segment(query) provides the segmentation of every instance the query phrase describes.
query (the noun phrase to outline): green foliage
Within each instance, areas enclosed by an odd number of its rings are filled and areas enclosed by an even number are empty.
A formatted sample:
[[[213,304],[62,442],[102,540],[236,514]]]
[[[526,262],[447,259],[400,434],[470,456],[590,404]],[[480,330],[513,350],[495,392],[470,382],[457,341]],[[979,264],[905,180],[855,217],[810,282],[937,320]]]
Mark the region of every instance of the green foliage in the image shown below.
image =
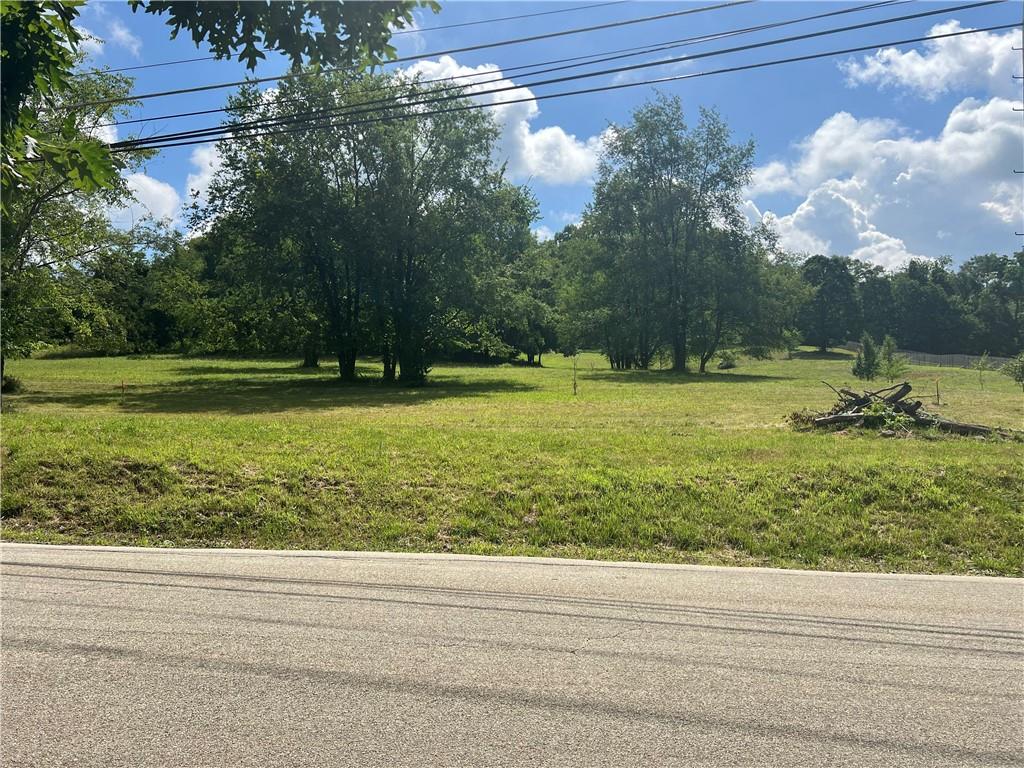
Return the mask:
[[[120,160],[113,158],[97,139],[81,131],[80,121],[72,114],[58,124],[47,124],[42,115],[44,111],[57,109],[65,92],[73,88],[71,71],[77,59],[76,50],[82,35],[73,26],[81,2],[5,2],[0,5],[0,23],[3,31],[0,55],[4,74],[1,82],[2,152],[0,171],[2,178],[2,211],[7,216],[20,190],[32,187],[44,173],[63,176],[77,189],[88,192],[113,185],[122,167]]]
[[[726,349],[718,352],[718,356],[719,362],[717,366],[718,370],[727,370],[737,368],[738,357],[733,350]]]
[[[883,340],[880,357],[880,372],[890,383],[905,376],[910,369],[909,362],[906,356],[898,353],[895,339],[891,335],[886,335]]]
[[[355,379],[357,357],[371,350],[385,359],[383,378],[418,385],[425,380],[433,359],[446,350],[472,349],[508,357],[514,349],[537,355],[550,347],[552,321],[542,294],[550,289],[535,253],[528,226],[535,216],[535,203],[526,190],[509,185],[491,166],[490,151],[497,134],[490,117],[479,111],[458,111],[393,121],[282,136],[276,141],[224,146],[221,168],[210,187],[208,206],[196,212],[196,223],[209,227],[206,241],[214,251],[229,248],[251,265],[247,274],[235,273],[244,285],[259,286],[264,296],[284,297],[307,310],[311,335],[322,335],[343,379]],[[319,78],[299,78],[282,83],[276,99],[257,100],[253,89],[244,89],[232,103],[237,116],[251,119],[291,113],[297,102],[312,110],[341,109],[391,93],[398,83],[393,77],[335,73]],[[431,89],[403,81],[402,87],[413,94],[430,95]],[[395,118],[394,104],[385,110]]]
[[[906,434],[914,424],[913,418],[883,402],[874,401],[864,409],[864,426],[879,429]]]
[[[1024,351],[1000,368],[1001,373],[1009,377],[1024,389]]]
[[[812,290],[809,300],[801,307],[799,321],[804,340],[825,352],[829,347],[846,341],[856,328],[857,304],[854,278],[850,270],[850,259],[832,258],[816,255],[806,260],[801,269],[803,279]]]
[[[792,360],[795,352],[798,350],[802,339],[802,335],[798,330],[789,328],[783,331],[782,336],[782,348],[786,353],[788,359]]]
[[[267,0],[239,3],[215,2],[194,2],[186,0],[129,0],[132,11],[143,9],[146,14],[166,15],[173,40],[183,30],[187,31],[197,46],[205,42],[219,59],[235,56],[250,69],[254,69],[258,61],[266,58],[264,50],[280,51],[290,59],[293,66],[347,67],[376,65],[395,56],[395,50],[389,43],[392,29],[402,29],[413,24],[413,9],[423,6],[437,12],[441,6],[433,0],[390,0],[370,2],[278,2]]]
[[[610,128],[592,204],[581,226],[567,233],[561,314],[579,343],[599,346],[615,369],[646,368],[664,351],[670,352],[674,369],[684,371],[689,357],[696,354],[702,372],[721,345],[771,346],[779,330],[764,315],[764,292],[773,245],[766,231],[749,231],[739,211],[740,191],[751,174],[752,143],[733,144],[728,126],[714,110],[702,110],[695,126],[686,125],[679,99],[661,97],[636,109],[629,124]]]
[[[43,130],[39,122],[40,109],[28,106],[34,98],[50,109],[73,84],[72,70],[76,62],[82,33],[74,27],[82,0],[45,0],[38,2],[5,2],[0,5],[0,23],[3,27],[1,58],[4,74],[2,81],[2,207],[5,214],[19,191],[47,169],[61,175],[81,191],[89,192],[114,186],[124,165],[95,137],[82,135],[73,121],[57,129]],[[296,65],[369,67],[396,55],[389,42],[392,30],[412,24],[415,7],[440,8],[434,0],[389,0],[385,2],[187,2],[180,0],[128,0],[131,8],[155,15],[167,14],[172,38],[185,29],[197,45],[206,40],[218,58],[237,55],[251,70],[265,55],[261,48],[282,51]]]
[[[880,372],[882,365],[877,346],[872,338],[865,332],[861,337],[860,346],[856,356],[852,371],[857,378],[864,380],[874,380]]]
[[[979,386],[984,389],[984,374],[989,371],[995,370],[995,367],[990,360],[986,349],[981,355],[971,366],[972,369],[977,371],[978,375]]]

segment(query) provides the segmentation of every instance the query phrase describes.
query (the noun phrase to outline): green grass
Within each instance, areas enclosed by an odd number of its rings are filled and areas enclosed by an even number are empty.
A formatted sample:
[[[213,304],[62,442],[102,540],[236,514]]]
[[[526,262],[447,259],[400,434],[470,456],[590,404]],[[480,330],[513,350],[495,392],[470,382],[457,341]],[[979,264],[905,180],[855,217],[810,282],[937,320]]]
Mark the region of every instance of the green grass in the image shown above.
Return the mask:
[[[848,355],[803,353],[798,360],[742,361],[739,369],[702,376],[609,371],[596,354],[581,357],[578,397],[572,395],[571,361],[547,355],[544,368],[438,366],[424,389],[338,384],[331,370],[301,371],[294,362],[170,357],[14,361],[8,368],[24,385],[23,393],[5,398],[3,421],[3,537],[8,540],[120,544],[427,551],[541,555],[835,569],[1020,575],[1024,566],[1022,442],[947,437],[887,439],[865,432],[797,432],[785,420],[794,409],[828,407],[833,397],[820,382],[852,383]],[[1005,377],[960,370],[914,367],[909,377],[922,397],[940,380],[943,407],[925,406],[954,418],[1019,428],[1024,424],[1023,394]]]

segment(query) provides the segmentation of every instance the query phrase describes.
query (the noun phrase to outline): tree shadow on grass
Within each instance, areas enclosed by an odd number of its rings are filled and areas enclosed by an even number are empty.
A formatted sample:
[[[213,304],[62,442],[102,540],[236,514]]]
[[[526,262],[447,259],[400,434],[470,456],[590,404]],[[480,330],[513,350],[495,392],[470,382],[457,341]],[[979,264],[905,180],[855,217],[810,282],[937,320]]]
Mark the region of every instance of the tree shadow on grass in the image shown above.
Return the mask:
[[[694,372],[681,373],[664,370],[634,370],[618,371],[607,370],[581,372],[581,377],[586,379],[624,384],[673,385],[711,383],[747,383],[792,379],[788,376],[773,376],[757,374],[731,373],[712,371],[702,374]]]
[[[793,353],[794,359],[809,360],[851,361],[855,355],[851,352],[835,351],[831,350],[823,352],[819,350],[809,351],[800,350]]]
[[[289,376],[338,378],[338,366],[322,364],[318,367],[301,367],[296,361],[272,362],[262,366],[240,365],[236,366],[224,365],[185,365],[174,368],[175,374],[197,378],[207,376]],[[380,376],[380,369],[372,366],[357,365],[356,371],[359,376]]]
[[[500,379],[466,382],[455,379],[439,379],[417,388],[386,385],[379,381],[367,379],[349,383],[330,377],[285,380],[221,379],[196,377],[165,384],[128,386],[123,396],[120,387],[84,392],[27,392],[16,399],[25,404],[88,408],[115,408],[128,413],[175,414],[232,414],[236,415],[339,408],[383,408],[418,405],[441,399],[487,396],[493,394],[531,391],[537,387]]]

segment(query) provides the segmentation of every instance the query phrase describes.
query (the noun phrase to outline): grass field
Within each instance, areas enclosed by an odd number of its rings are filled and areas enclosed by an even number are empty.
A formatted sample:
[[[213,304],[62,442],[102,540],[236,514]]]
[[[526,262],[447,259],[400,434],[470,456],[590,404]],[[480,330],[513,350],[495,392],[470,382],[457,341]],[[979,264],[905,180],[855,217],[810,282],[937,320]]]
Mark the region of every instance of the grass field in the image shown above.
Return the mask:
[[[743,361],[738,369],[703,376],[609,371],[597,355],[580,356],[578,396],[573,397],[571,361],[548,355],[544,368],[437,366],[430,387],[410,389],[336,383],[331,369],[301,371],[294,362],[175,357],[13,361],[8,371],[23,380],[24,392],[5,398],[2,423],[3,537],[8,540],[118,544],[403,550],[519,554],[836,569],[1021,575],[1024,564],[1024,442],[949,437],[888,439],[864,432],[796,432],[785,420],[794,409],[828,407],[833,397],[820,382],[851,383],[849,356],[803,353],[795,360]],[[1024,397],[1007,377],[961,370],[915,367],[909,376],[920,397],[933,392],[938,377],[944,405],[930,408],[953,418],[1019,428],[1024,426]]]

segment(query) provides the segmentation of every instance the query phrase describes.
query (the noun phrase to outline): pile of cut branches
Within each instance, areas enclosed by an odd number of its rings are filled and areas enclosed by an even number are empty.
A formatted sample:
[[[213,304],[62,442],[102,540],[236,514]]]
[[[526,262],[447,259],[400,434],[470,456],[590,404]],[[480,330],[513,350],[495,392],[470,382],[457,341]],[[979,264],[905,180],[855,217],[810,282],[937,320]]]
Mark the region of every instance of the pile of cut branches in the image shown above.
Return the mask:
[[[876,391],[856,392],[847,388],[836,388],[826,382],[822,382],[836,393],[838,401],[829,412],[820,414],[794,414],[794,420],[818,428],[842,426],[876,428],[889,436],[909,435],[914,427],[936,428],[946,432],[968,436],[990,436],[994,434],[1009,436],[1008,432],[987,426],[953,421],[923,411],[921,400],[908,400],[912,387],[907,381]]]

